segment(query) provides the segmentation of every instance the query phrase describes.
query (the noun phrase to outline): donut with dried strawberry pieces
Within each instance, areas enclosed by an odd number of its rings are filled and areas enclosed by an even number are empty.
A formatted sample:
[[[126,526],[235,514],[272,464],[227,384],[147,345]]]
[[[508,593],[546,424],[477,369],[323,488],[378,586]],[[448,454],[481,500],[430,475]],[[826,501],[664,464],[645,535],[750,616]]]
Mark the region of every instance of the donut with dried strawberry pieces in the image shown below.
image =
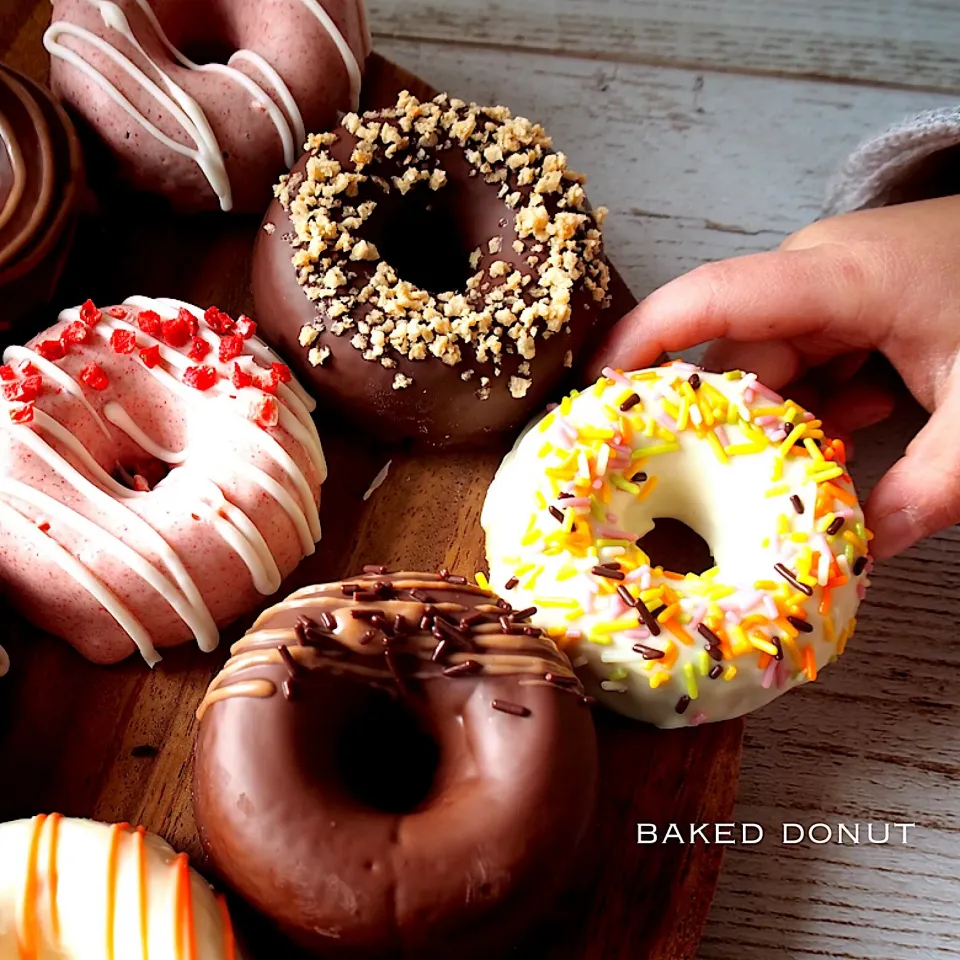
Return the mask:
[[[205,651],[216,647],[219,627],[237,618],[273,592],[320,538],[318,504],[327,466],[311,414],[313,403],[277,356],[255,336],[255,322],[244,316],[234,319],[213,306],[205,311],[177,300],[131,297],[121,305],[99,310],[91,301],[61,313],[58,322],[25,345],[7,348],[0,375],[0,576],[13,603],[41,629],[64,638],[92,662],[113,663],[138,650],[151,666],[161,658],[158,649],[195,639]]]

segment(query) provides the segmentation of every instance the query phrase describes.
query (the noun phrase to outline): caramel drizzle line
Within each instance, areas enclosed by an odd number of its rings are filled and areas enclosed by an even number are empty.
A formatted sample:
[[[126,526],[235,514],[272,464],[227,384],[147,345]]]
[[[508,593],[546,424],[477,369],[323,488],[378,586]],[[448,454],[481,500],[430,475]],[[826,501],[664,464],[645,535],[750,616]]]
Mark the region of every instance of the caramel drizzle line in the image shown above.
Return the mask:
[[[21,922],[18,934],[18,950],[21,960],[39,960],[39,939],[40,935],[37,910],[39,893],[38,865],[40,841],[47,816],[42,814],[34,818],[28,853],[27,866],[21,910]]]
[[[176,871],[175,882],[175,940],[178,960],[196,960],[196,949],[192,894],[190,882],[189,860],[187,854],[181,852],[174,861]],[[186,952],[184,948],[184,940],[186,940]]]

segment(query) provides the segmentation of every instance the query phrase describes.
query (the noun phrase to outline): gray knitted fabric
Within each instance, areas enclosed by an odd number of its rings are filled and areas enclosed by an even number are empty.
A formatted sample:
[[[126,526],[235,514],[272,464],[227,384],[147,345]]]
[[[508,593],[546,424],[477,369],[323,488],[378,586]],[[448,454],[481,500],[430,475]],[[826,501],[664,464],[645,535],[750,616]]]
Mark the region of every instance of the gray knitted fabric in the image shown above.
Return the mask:
[[[902,121],[881,134],[863,142],[847,159],[829,185],[825,214],[831,215],[869,207],[879,207],[894,201],[895,197],[913,177],[917,176],[926,161],[939,152],[960,145],[960,106],[928,111]]]

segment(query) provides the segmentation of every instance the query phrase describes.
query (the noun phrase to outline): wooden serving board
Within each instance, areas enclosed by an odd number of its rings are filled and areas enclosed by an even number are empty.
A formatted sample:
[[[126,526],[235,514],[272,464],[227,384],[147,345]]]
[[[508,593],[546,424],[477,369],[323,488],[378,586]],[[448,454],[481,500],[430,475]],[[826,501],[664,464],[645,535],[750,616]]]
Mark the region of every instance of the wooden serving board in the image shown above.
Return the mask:
[[[87,664],[64,643],[42,635],[10,614],[3,640],[14,664],[10,675],[0,682],[0,821],[55,810],[70,815],[142,823],[192,855],[203,869],[191,806],[191,760],[197,703],[245,624],[230,628],[216,653],[205,656],[190,644],[170,652],[153,672],[135,658],[110,669]],[[719,872],[722,846],[637,846],[636,823],[729,821],[734,805],[742,735],[741,721],[670,732],[657,731],[597,710],[601,773],[595,861],[569,904],[558,905],[557,922],[535,953],[546,960],[693,959]],[[330,463],[330,479],[323,489],[324,536],[315,556],[301,565],[282,592],[306,583],[348,576],[366,563],[432,570],[444,566],[469,574],[485,567],[479,515],[485,491],[510,440],[483,452],[413,454],[376,448],[359,437],[338,435],[320,411],[318,422]],[[232,313],[253,311],[249,291],[249,258],[259,221],[218,215],[177,220],[150,199],[102,196],[84,220],[59,293],[59,307],[91,298],[106,306],[134,293],[175,297],[206,306],[213,302]],[[49,18],[49,4],[41,1],[0,9],[0,58],[42,81],[48,73],[40,36]],[[369,63],[364,95],[368,104],[388,103],[403,86],[422,96],[433,94],[421,81],[374,54]],[[611,323],[635,303],[618,277],[608,318]],[[362,500],[374,475],[390,460],[388,480],[366,501]]]

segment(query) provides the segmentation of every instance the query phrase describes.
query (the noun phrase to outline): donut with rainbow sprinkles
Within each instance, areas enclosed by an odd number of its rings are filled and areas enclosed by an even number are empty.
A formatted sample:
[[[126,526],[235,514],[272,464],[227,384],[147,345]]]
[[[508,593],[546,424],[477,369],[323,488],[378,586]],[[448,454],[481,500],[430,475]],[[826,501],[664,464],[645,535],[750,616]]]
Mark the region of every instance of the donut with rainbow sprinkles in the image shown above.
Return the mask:
[[[790,688],[812,680],[842,652],[853,631],[871,567],[868,532],[847,467],[843,442],[825,437],[820,419],[759,383],[754,374],[735,371],[715,375],[679,360],[659,368],[627,372],[606,368],[595,385],[567,397],[524,433],[501,465],[488,492],[482,514],[492,586],[517,605],[537,607],[532,619],[564,645],[589,691],[613,710],[663,727],[680,727],[735,717],[761,707]],[[707,541],[715,564],[701,573],[674,572],[654,563],[639,543],[661,517],[681,521]]]

